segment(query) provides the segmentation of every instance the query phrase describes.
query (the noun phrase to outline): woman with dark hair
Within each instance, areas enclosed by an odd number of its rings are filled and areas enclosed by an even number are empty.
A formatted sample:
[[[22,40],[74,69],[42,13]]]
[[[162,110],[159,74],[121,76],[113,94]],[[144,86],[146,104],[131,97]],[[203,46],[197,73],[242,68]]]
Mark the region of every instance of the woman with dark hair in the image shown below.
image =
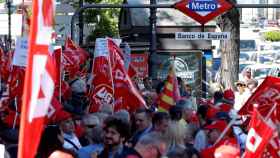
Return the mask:
[[[62,132],[59,127],[59,126],[54,125],[50,125],[46,127],[42,135],[40,143],[38,149],[37,153],[36,158],[47,158],[59,151],[69,155],[69,156],[73,158],[76,157],[74,153],[74,152],[67,150],[63,148],[63,144],[64,140]]]

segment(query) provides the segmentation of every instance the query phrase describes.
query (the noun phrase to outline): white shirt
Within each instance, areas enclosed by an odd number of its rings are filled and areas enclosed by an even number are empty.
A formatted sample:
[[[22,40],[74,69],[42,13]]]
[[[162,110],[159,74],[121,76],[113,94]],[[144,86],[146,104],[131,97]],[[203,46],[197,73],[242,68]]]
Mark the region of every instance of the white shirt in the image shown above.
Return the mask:
[[[78,138],[77,137],[74,133],[70,134],[63,133],[65,134],[63,134],[64,140],[63,148],[64,147],[66,149],[71,149],[73,150],[74,148],[74,151],[78,151],[72,144],[65,140],[66,139],[70,140],[73,144],[80,149],[82,147],[80,143]]]
[[[234,109],[237,111],[239,111],[243,106],[251,95],[251,92],[247,89],[244,90],[246,91],[241,94],[239,92],[235,92],[235,96]]]

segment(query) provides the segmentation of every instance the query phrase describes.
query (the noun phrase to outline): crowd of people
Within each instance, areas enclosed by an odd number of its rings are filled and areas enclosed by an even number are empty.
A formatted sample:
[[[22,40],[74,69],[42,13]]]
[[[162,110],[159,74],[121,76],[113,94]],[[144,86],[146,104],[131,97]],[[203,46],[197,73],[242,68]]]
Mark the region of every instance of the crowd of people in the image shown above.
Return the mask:
[[[141,107],[131,113],[126,110],[114,111],[112,105],[104,104],[98,112],[88,113],[82,111],[87,109],[87,105],[86,97],[83,96],[87,86],[85,78],[76,78],[68,81],[72,92],[71,101],[63,104],[64,110],[56,120],[45,127],[37,153],[37,158],[56,158],[60,157],[71,158],[156,158],[164,157],[173,158],[217,158],[228,157],[237,158],[241,156],[245,149],[246,135],[248,129],[244,125],[242,120],[237,114],[237,112],[259,84],[253,79],[236,82],[236,92],[230,89],[224,90],[220,88],[216,89],[210,98],[206,99],[195,99],[192,92],[191,86],[187,84],[181,79],[177,77],[181,99],[167,111],[159,111],[157,105],[158,98],[164,86],[164,82],[158,82],[155,85],[150,78],[145,78],[141,83],[141,87],[139,80],[135,80],[141,93],[147,104],[148,108]],[[6,116],[5,111],[1,111],[0,140],[6,149],[6,158],[13,158],[17,156],[18,131],[17,125],[12,128],[5,123]],[[236,119],[232,126],[228,127],[229,122],[233,119]]]

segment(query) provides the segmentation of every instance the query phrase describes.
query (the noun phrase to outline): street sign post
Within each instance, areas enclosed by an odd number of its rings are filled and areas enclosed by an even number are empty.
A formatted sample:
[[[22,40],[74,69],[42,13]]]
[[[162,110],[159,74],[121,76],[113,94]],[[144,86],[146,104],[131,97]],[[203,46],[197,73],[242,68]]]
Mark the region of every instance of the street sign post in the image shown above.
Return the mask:
[[[175,35],[175,39],[178,40],[229,40],[230,38],[230,32],[176,32]]]
[[[221,14],[229,10],[233,7],[233,5],[225,0],[182,0],[182,1],[175,3],[174,7],[183,13],[192,18],[198,22],[203,25],[216,17]]]

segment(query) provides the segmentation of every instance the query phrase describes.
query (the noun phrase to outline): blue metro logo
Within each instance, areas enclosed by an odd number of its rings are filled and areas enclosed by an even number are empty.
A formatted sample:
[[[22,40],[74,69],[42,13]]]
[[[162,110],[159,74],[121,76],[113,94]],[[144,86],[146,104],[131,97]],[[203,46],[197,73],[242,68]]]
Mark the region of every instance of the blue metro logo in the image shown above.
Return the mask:
[[[177,9],[186,15],[192,18],[201,24],[204,24],[208,22],[218,16],[231,9],[234,6],[230,3],[226,1],[228,0],[182,0],[174,4],[174,8]]]
[[[187,5],[186,7],[193,11],[200,12],[209,12],[217,10],[219,6],[216,0],[191,0]]]

